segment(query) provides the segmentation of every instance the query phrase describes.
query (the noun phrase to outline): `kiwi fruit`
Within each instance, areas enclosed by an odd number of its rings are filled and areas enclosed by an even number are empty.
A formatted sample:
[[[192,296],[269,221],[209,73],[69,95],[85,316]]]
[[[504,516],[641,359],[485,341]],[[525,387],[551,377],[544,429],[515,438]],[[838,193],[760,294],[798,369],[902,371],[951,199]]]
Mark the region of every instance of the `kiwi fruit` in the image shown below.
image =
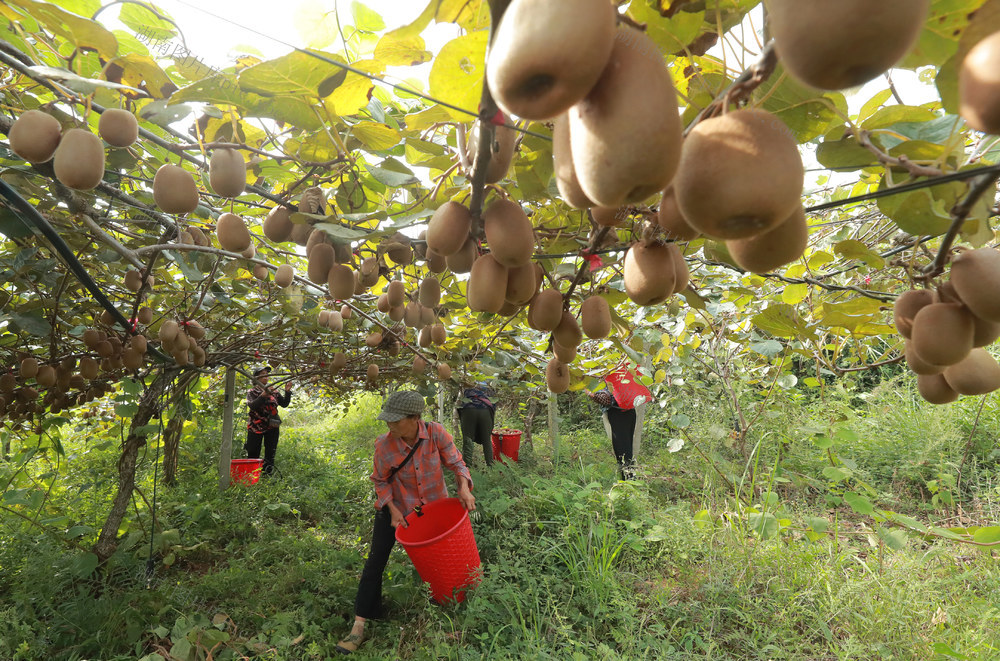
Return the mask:
[[[189,335],[183,330],[180,329],[172,344],[174,349],[180,351],[186,351],[192,346],[192,341]]]
[[[174,350],[171,354],[175,361],[178,366],[184,367],[190,363],[190,355],[189,351],[185,350]]]
[[[328,273],[328,287],[330,294],[334,299],[343,300],[348,300],[353,297],[355,289],[355,279],[354,272],[349,266],[342,264],[335,264],[330,269]]]
[[[49,161],[55,153],[62,137],[60,122],[53,116],[38,110],[27,110],[18,117],[11,127],[7,137],[11,148],[15,153],[26,161],[37,164]]]
[[[88,380],[92,380],[98,377],[99,371],[99,365],[97,361],[91,357],[85,356],[80,359],[79,371],[81,376]]]
[[[421,308],[419,303],[411,302],[407,302],[404,308],[404,324],[409,327],[419,329],[424,327],[421,318]]]
[[[699,237],[699,232],[690,225],[680,212],[678,208],[673,186],[668,186],[664,191],[657,213],[657,225],[664,230],[666,238],[678,241],[689,241]]]
[[[276,285],[283,288],[287,287],[293,282],[295,274],[294,268],[288,264],[280,264],[275,273],[274,281]]]
[[[1000,30],[984,38],[971,48],[963,60],[959,73],[959,113],[969,125],[978,130],[993,134],[1000,134],[1000,78],[996,75],[1000,67]]]
[[[426,267],[430,273],[443,273],[447,268],[447,259],[435,251],[428,249],[426,252]]]
[[[101,114],[98,125],[98,133],[103,140],[113,147],[122,148],[130,147],[138,138],[138,123],[136,117],[129,111],[122,109],[108,109]]]
[[[676,253],[670,248],[670,244],[640,241],[632,245],[626,255],[624,262],[624,285],[626,293],[633,302],[642,306],[655,304],[663,302],[675,291],[677,271],[672,263]]]
[[[289,239],[300,246],[306,246],[313,231],[312,225],[308,223],[293,223]]]
[[[537,294],[531,302],[529,308],[529,318],[534,327],[541,331],[553,331],[558,326],[562,319],[563,309],[563,301],[562,294],[556,289],[551,288],[543,290]]]
[[[436,278],[430,277],[422,279],[418,292],[418,297],[420,304],[430,308],[436,307],[440,303],[441,289],[440,283]]]
[[[525,305],[534,297],[538,284],[536,277],[535,266],[532,262],[524,265],[508,268],[508,274],[506,290],[504,296],[506,301],[511,304],[517,306]]]
[[[506,113],[533,120],[549,119],[565,111],[583,98],[597,83],[611,55],[615,38],[616,8],[607,0],[577,0],[573,2],[555,2],[543,0],[513,0],[506,9],[492,37],[486,63],[486,81],[498,104]]]
[[[123,351],[122,357],[122,361],[125,368],[131,371],[135,371],[141,368],[143,364],[143,355],[130,347]]]
[[[383,294],[378,297],[376,302],[376,306],[379,312],[388,313],[391,307],[388,301],[388,294]]]
[[[973,348],[984,347],[993,343],[1000,335],[1000,323],[987,321],[973,315],[974,327]]]
[[[410,244],[410,238],[403,234],[398,232],[381,245],[381,251],[390,258],[394,264],[404,266],[410,264],[413,258],[413,253]]]
[[[13,392],[17,387],[18,383],[16,377],[10,373],[6,373],[0,376],[0,392],[7,393]]]
[[[462,247],[455,253],[445,257],[447,268],[454,274],[470,273],[478,254],[476,241],[472,237],[468,237]]]
[[[507,173],[514,154],[517,137],[517,131],[505,125],[493,124],[494,132],[490,147],[490,157],[486,167],[485,183],[489,184],[501,181]],[[476,121],[468,135],[466,147],[467,159],[471,167],[469,178],[471,179],[477,163],[479,150],[480,122]],[[510,119],[503,117],[505,122]]]
[[[676,243],[670,243],[668,249],[671,254],[671,260],[674,268],[675,278],[673,293],[680,293],[687,289],[690,281],[690,272],[682,251]]]
[[[659,47],[645,34],[627,26],[618,28],[614,46],[607,66],[596,84],[583,99],[568,111],[570,145],[575,174],[584,193],[599,206],[612,207],[639,202],[664,189],[677,171],[682,141],[682,130],[676,95],[670,73],[665,64]]]
[[[747,238],[768,231],[788,219],[801,204],[804,171],[795,136],[777,116],[762,110],[744,109],[701,121],[689,133],[684,142],[677,176],[673,183],[678,209],[693,228],[710,237],[727,240]]]
[[[328,240],[328,235],[321,230],[313,229],[310,233],[305,248],[305,253],[308,259],[312,251],[317,245],[325,244],[330,245],[331,250],[333,249],[333,245]],[[334,255],[334,261],[339,261]]]
[[[437,363],[436,369],[437,373],[437,378],[442,381],[445,381],[450,379],[452,375],[452,370],[450,366],[446,363]]]
[[[153,313],[151,308],[144,306],[139,308],[137,315],[137,319],[140,324],[144,325],[148,325],[152,322],[153,318]]]
[[[142,278],[140,272],[134,269],[126,272],[124,279],[124,286],[130,291],[137,292],[141,289],[142,283]]]
[[[207,352],[201,347],[197,345],[194,345],[191,350],[191,358],[194,365],[198,367],[204,366],[207,361]]]
[[[314,246],[312,252],[309,253],[308,262],[307,273],[309,280],[315,283],[322,283],[328,280],[329,272],[335,262],[335,255],[332,245],[322,243]]]
[[[341,306],[340,313],[343,320],[348,320],[352,317],[353,313],[352,309],[349,305],[345,304]]]
[[[927,305],[938,302],[938,295],[931,289],[920,289],[906,291],[898,297],[893,308],[893,316],[896,329],[902,337],[908,339],[912,338],[912,321],[917,312]]]
[[[973,316],[963,305],[955,303],[932,303],[921,308],[913,318],[911,341],[915,352],[922,360],[933,365],[953,365],[965,358],[973,348],[974,328]]]
[[[67,187],[79,190],[92,190],[103,180],[105,164],[104,145],[97,136],[85,129],[70,129],[61,139],[53,157],[53,169],[58,180]]]
[[[199,227],[189,226],[187,231],[191,237],[194,244],[199,246],[206,247],[210,246],[211,243],[205,234]]]
[[[141,354],[145,354],[148,349],[148,341],[146,337],[142,335],[135,335],[130,338],[130,346],[135,350]]]
[[[952,402],[958,398],[958,394],[948,383],[942,374],[935,374],[931,375],[917,375],[917,384],[919,393],[924,400],[932,404],[944,404]]]
[[[561,362],[565,364],[571,363],[577,357],[577,351],[576,347],[565,347],[557,341],[553,340],[552,345],[552,350],[555,357]]]
[[[809,233],[804,208],[800,205],[788,218],[771,229],[747,238],[727,241],[726,244],[730,254],[741,268],[754,273],[766,273],[801,258],[807,245]]]
[[[179,324],[173,320],[165,320],[161,325],[158,331],[158,337],[161,343],[173,343],[180,332]]]
[[[933,365],[921,359],[914,350],[911,342],[906,340],[904,351],[905,362],[911,371],[919,375],[929,375],[942,373],[946,366]]]
[[[360,281],[367,287],[371,287],[377,284],[380,274],[380,267],[378,259],[373,257],[369,257],[362,260],[358,270]]]
[[[443,345],[447,339],[447,332],[443,324],[439,323],[436,323],[430,326],[431,342],[435,345]]]
[[[433,308],[420,306],[420,322],[422,326],[427,326],[435,324],[438,320]]]
[[[884,0],[874,3],[864,0],[839,0],[835,3],[803,2],[799,0],[765,0],[769,27],[779,60],[793,77],[810,86],[826,90],[839,90],[860,85],[882,74],[903,57],[918,40],[931,0]]]
[[[960,395],[978,395],[990,393],[1000,388],[1000,366],[987,350],[980,348],[974,348],[963,360],[946,368],[943,373],[943,377],[951,388]]]
[[[277,243],[281,243],[289,240],[293,229],[293,224],[290,219],[290,211],[287,207],[281,206],[277,206],[271,209],[263,222],[262,227],[265,236],[270,240]]]
[[[331,360],[331,370],[339,370],[344,368],[347,363],[347,359],[346,355],[342,352],[335,352]]]
[[[240,253],[249,249],[252,245],[252,238],[242,218],[234,214],[226,212],[220,215],[217,221],[217,235],[220,245],[223,249],[231,252]]]
[[[471,215],[468,207],[453,201],[448,201],[439,207],[434,213],[428,222],[426,241],[427,248],[444,257],[448,257],[460,251],[465,245],[468,239],[471,228]]]
[[[192,236],[189,232],[185,230],[180,232],[177,239],[177,243],[184,245],[194,245],[194,240]]]
[[[959,297],[974,315],[989,322],[1000,322],[1000,251],[987,247],[962,252],[953,259],[950,274],[950,281]]]
[[[535,244],[533,227],[530,220],[518,203],[507,199],[497,199],[483,212],[485,234],[491,253],[497,262],[507,267],[514,267],[526,265],[530,263]]]
[[[602,207],[598,206],[590,208],[590,212],[593,219],[598,225],[608,227],[617,227],[621,225],[628,216],[628,207]]]
[[[423,374],[426,370],[429,364],[422,356],[416,355],[413,360],[411,367],[412,372],[415,374]]]
[[[582,340],[583,334],[581,329],[576,319],[572,313],[568,311],[563,311],[561,317],[560,322],[552,332],[554,340],[558,342],[565,347],[575,347],[579,345]]]
[[[37,384],[43,387],[50,387],[55,385],[57,377],[56,371],[51,365],[41,365],[38,369],[35,379]]]
[[[488,312],[497,313],[503,307],[507,284],[507,267],[499,263],[492,254],[484,254],[477,259],[473,265],[467,284],[467,302],[469,309],[478,312]]]
[[[365,343],[368,347],[373,348],[377,347],[381,344],[383,340],[383,336],[381,332],[376,331],[368,334],[365,339]]]
[[[391,320],[395,322],[399,322],[403,320],[405,312],[405,308],[401,304],[401,306],[390,307],[388,310],[387,315]]]
[[[548,361],[546,368],[546,383],[550,392],[557,394],[563,393],[568,390],[570,382],[570,375],[568,366],[561,361],[556,356]]]
[[[86,329],[81,336],[84,343],[89,349],[93,349],[102,339],[99,331],[95,329]],[[142,307],[140,311],[141,314]]]
[[[252,273],[254,278],[262,282],[267,281],[269,274],[269,268],[261,264],[254,264]]]
[[[329,311],[324,309],[319,311],[317,318],[317,325],[320,327],[326,327],[329,317]]]
[[[424,327],[418,332],[418,336],[417,343],[420,348],[426,348],[430,347],[432,342],[431,331],[431,327]]]
[[[179,165],[165,164],[158,169],[154,176],[153,185],[153,196],[155,202],[163,213],[174,214],[185,214],[193,212],[198,207],[199,199],[197,186],[192,175]]]
[[[554,171],[558,190],[564,201],[572,207],[581,209],[595,207],[594,202],[588,198],[581,187],[576,173],[571,150],[570,130],[569,119],[565,113],[555,119],[553,129],[552,146]]]
[[[38,361],[32,357],[27,357],[22,360],[19,367],[19,373],[22,378],[33,378],[37,375],[39,368]]]
[[[402,306],[405,302],[405,286],[402,281],[394,280],[389,282],[386,288],[387,302],[390,307],[397,307]]]
[[[581,305],[581,325],[583,333],[592,340],[607,337],[611,329],[611,318],[610,307],[606,299],[600,296],[592,295],[583,301]]]
[[[209,182],[213,190],[222,197],[233,198],[239,197],[245,191],[247,173],[246,162],[242,153],[238,150],[227,148],[214,149],[210,159],[209,168]]]

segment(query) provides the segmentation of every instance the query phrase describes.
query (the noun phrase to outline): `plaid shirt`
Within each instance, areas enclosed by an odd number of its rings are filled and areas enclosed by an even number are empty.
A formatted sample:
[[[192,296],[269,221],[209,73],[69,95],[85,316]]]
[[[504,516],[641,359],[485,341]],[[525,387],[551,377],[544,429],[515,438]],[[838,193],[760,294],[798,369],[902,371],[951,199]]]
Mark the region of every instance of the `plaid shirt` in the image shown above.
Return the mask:
[[[374,507],[380,508],[392,502],[407,516],[417,505],[448,497],[448,491],[442,470],[445,466],[458,476],[467,479],[471,491],[472,485],[471,475],[454,443],[451,435],[438,423],[420,421],[418,429],[418,438],[425,439],[406,465],[396,473],[391,482],[387,480],[390,472],[404,460],[412,447],[402,440],[395,438],[388,432],[378,437],[376,441],[374,455],[374,469],[370,479],[374,482],[377,499]]]

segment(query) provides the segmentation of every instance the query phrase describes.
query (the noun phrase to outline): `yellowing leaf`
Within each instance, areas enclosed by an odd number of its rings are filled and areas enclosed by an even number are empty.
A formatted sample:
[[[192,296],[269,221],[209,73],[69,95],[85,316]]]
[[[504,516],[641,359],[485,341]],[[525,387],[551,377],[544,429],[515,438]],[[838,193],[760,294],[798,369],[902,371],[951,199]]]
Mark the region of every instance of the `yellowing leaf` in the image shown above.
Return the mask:
[[[432,57],[432,53],[426,49],[424,40],[418,35],[410,35],[404,30],[398,30],[387,33],[379,40],[374,53],[374,57],[387,66],[415,66],[429,61]]]
[[[356,114],[368,105],[374,84],[370,78],[351,72],[342,83],[325,101],[333,114],[344,117]],[[384,68],[381,62],[370,60],[364,60],[352,64],[354,68],[375,74],[381,74]]]
[[[389,126],[374,122],[367,121],[356,124],[351,130],[353,135],[357,138],[370,150],[374,151],[387,150],[399,143],[401,138],[399,132]]]
[[[782,301],[790,305],[794,305],[804,300],[808,294],[808,286],[805,284],[793,284],[785,287],[781,295]]]
[[[429,77],[430,95],[476,114],[481,98],[483,79],[485,72],[485,58],[488,35],[484,30],[461,36],[445,44],[434,61]],[[470,114],[448,108],[447,112],[452,118],[467,121]]]

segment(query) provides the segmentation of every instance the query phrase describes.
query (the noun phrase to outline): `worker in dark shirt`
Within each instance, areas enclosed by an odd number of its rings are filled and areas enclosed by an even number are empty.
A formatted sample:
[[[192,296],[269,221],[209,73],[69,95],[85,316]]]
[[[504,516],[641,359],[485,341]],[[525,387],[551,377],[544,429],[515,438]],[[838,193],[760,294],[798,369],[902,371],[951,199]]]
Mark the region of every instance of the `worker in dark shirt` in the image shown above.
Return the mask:
[[[267,366],[259,367],[253,374],[255,383],[247,394],[248,417],[247,436],[244,448],[249,458],[259,458],[262,444],[264,448],[264,459],[262,469],[263,475],[271,475],[275,469],[275,458],[281,421],[278,411],[278,406],[287,407],[291,399],[291,383],[286,381],[283,395],[279,395],[267,385],[271,368]]]

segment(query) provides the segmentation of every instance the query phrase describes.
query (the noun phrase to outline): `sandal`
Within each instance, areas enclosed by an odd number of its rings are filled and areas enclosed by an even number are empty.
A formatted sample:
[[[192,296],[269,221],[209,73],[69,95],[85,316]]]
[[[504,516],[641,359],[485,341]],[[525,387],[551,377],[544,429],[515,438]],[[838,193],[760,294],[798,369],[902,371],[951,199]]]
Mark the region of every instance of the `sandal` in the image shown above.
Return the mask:
[[[335,649],[338,653],[346,655],[355,652],[366,639],[364,634],[357,634],[351,633],[344,639],[339,642]]]

